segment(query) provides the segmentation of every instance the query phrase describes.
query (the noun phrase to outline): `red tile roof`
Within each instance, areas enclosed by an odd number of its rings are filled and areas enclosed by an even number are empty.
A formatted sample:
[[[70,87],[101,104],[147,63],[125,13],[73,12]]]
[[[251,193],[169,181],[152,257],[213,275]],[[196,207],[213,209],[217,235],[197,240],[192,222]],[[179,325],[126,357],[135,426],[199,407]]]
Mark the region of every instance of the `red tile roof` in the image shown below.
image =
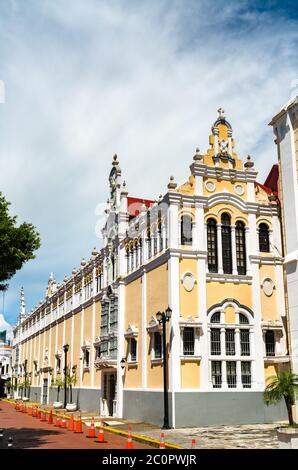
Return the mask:
[[[152,200],[145,199],[132,197],[128,197],[127,199],[128,207],[128,212],[130,217],[135,217],[139,215],[141,207],[143,204],[148,208],[150,208],[154,203],[154,201]]]

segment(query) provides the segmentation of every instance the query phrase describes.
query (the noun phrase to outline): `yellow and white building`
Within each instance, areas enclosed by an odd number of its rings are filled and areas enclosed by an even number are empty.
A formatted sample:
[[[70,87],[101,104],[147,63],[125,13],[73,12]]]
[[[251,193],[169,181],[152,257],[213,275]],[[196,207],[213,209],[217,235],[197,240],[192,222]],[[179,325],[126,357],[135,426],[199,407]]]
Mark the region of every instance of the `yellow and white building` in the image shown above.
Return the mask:
[[[285,294],[289,336],[289,348],[292,372],[298,375],[298,95],[287,102],[273,118],[270,124],[273,128],[277,148],[279,171],[279,192],[281,195],[281,213],[284,255],[284,269],[286,285],[286,290]],[[298,401],[296,401],[296,416],[298,416]]]
[[[105,416],[125,417],[158,423],[163,420],[163,367],[160,328],[155,315],[170,306],[172,315],[167,327],[168,383],[171,425],[175,427],[211,424],[271,422],[286,417],[283,405],[267,407],[263,402],[263,392],[267,379],[289,364],[286,330],[281,233],[277,195],[256,181],[257,173],[250,158],[243,164],[236,152],[232,128],[220,108],[218,119],[213,124],[207,152],[203,154],[197,149],[190,166],[189,180],[179,187],[171,176],[165,195],[154,201],[129,197],[116,156],[109,177],[110,195],[106,211],[106,221],[103,231],[103,249],[92,251],[92,256],[59,285],[50,277],[45,299],[30,314],[26,314],[23,299],[19,321],[14,331],[14,376],[21,381],[26,360],[26,372],[31,378],[31,399],[36,395],[42,402],[53,402],[54,396],[49,384],[60,374],[63,378],[64,357],[63,346],[69,344],[67,366],[76,373],[77,379],[74,396],[82,410],[94,410]]]

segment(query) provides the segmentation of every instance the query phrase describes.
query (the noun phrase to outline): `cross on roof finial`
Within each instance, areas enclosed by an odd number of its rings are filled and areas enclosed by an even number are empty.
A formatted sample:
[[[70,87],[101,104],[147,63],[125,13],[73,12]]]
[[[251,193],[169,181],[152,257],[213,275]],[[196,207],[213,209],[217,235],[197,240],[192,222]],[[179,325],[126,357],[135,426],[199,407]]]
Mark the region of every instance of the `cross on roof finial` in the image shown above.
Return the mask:
[[[221,106],[217,111],[219,113],[219,117],[222,118],[224,117],[224,110]]]

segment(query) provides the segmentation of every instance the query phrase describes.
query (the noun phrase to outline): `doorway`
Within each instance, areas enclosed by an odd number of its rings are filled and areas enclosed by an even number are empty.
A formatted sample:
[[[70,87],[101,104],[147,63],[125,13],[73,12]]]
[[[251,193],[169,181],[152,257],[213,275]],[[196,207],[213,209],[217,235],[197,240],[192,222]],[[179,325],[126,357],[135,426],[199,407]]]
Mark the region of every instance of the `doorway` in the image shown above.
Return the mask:
[[[43,381],[42,398],[42,404],[47,404],[48,398],[48,380],[46,377]]]
[[[105,414],[108,416],[113,416],[114,414],[115,405],[116,393],[116,375],[115,371],[110,373],[104,373],[103,378],[103,399],[105,403]]]

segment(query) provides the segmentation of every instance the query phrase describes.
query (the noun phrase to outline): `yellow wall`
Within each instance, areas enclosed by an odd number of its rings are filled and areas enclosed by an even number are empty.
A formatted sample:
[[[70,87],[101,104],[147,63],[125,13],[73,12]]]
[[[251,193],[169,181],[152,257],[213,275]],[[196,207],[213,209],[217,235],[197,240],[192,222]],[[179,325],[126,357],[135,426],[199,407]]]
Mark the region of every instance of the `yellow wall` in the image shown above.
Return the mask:
[[[225,322],[229,324],[235,324],[236,322],[235,310],[233,306],[227,306],[225,310]]]
[[[192,259],[180,259],[180,277],[179,281],[180,289],[180,315],[186,318],[190,316],[195,317],[198,311],[198,282],[197,265],[197,261]],[[194,276],[196,282],[193,289],[189,292],[185,290],[182,281],[183,274],[187,272],[191,272]]]
[[[215,304],[220,303],[227,298],[233,298],[245,306],[252,308],[252,286],[245,284],[222,283],[216,282],[209,282],[206,284],[207,296],[207,309]]]
[[[153,315],[156,316],[157,311],[164,311],[168,305],[168,278],[167,263],[166,263],[147,273],[147,324]],[[163,369],[162,364],[151,364],[151,335],[148,335],[147,374],[147,384],[148,388],[162,388],[163,384]]]
[[[168,305],[168,278],[167,263],[165,263],[154,270],[147,272],[147,320],[150,320],[153,314],[155,316],[160,309],[162,311],[166,309]]]
[[[101,309],[101,305],[99,301],[95,303],[95,330],[94,337],[99,336],[100,336],[100,329]],[[96,371],[96,369],[94,369],[94,385],[96,388],[100,388],[101,386],[101,371]]]
[[[278,372],[278,365],[276,364],[265,364],[264,366],[265,382],[266,386],[269,382],[270,384],[270,378],[276,376]]]
[[[137,341],[137,350],[138,364],[127,366],[125,374],[125,388],[136,388],[141,386],[142,380],[142,364],[141,366],[142,351],[142,283],[140,277],[126,286],[125,291],[125,331],[127,330],[129,323],[131,326],[138,327],[139,331]],[[129,342],[125,340],[125,357],[128,359]]]
[[[198,362],[186,361],[182,360],[181,363],[181,388],[188,389],[195,389],[200,387],[200,365]]]
[[[91,348],[93,348],[92,341],[92,305],[85,309],[84,314],[84,334],[83,341],[89,341],[91,345],[90,346],[90,362],[91,360]],[[91,369],[83,371],[82,384],[82,386],[87,387],[91,386],[91,374],[90,370]],[[82,354],[83,356],[83,351]]]
[[[247,198],[247,192],[246,183],[242,181],[235,181],[233,184],[231,181],[223,180],[218,180],[215,178],[214,178],[207,177],[203,178],[203,195],[209,197],[219,192],[228,191],[228,192],[237,196],[244,200],[248,199]],[[215,186],[215,191],[211,192],[207,190],[205,184],[208,180],[209,181],[213,182]],[[238,185],[242,186],[244,191],[242,195],[237,194],[234,187]]]
[[[278,309],[276,302],[276,289],[273,289],[273,292],[271,296],[267,297],[261,287],[261,300],[262,320],[278,320],[278,313],[277,309]],[[260,274],[260,284],[267,277],[273,280],[274,284],[276,283],[275,267],[270,265],[262,265],[259,270]]]

